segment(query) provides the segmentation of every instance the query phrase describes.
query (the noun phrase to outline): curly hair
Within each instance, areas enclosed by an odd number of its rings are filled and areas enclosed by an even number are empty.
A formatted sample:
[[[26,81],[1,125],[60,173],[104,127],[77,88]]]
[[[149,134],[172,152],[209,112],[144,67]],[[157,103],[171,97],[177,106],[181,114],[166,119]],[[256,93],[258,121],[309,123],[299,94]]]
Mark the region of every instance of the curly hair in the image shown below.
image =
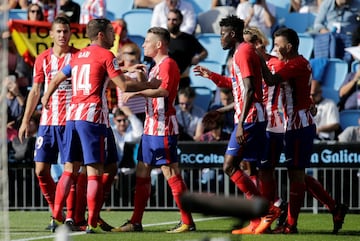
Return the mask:
[[[210,111],[205,114],[202,120],[202,122],[204,129],[208,131],[222,127],[224,123],[224,119],[223,114],[218,111],[214,110],[215,111]]]
[[[240,41],[244,40],[243,39],[244,21],[236,16],[237,15],[230,15],[226,17],[221,19],[219,23],[220,27],[230,27],[235,33],[235,38],[239,40]]]

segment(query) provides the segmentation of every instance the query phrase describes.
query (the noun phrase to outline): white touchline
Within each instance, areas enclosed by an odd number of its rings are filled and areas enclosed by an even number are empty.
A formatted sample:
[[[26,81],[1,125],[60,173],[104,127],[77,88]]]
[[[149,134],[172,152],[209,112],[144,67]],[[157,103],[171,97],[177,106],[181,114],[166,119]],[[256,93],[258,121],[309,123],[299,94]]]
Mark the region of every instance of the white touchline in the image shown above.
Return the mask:
[[[45,239],[50,238],[54,238],[55,236],[55,234],[51,234],[53,235],[42,236],[30,238],[23,239],[11,240],[12,241],[28,241]],[[180,221],[177,220],[177,221],[166,222],[149,224],[143,224],[143,227],[149,227],[160,226],[165,225],[176,224]],[[229,218],[227,217],[210,217],[208,218],[204,218],[194,219],[194,222],[198,222],[214,220],[223,219]],[[84,231],[82,232],[73,232],[69,233],[69,236],[85,235],[87,233]],[[105,233],[106,235],[106,232]]]

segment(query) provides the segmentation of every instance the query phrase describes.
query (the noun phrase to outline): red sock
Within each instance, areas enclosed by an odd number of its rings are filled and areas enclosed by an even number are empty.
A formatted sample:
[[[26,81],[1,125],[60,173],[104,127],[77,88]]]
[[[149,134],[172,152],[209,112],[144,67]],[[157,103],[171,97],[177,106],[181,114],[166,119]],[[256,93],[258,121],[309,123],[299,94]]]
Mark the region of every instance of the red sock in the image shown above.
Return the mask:
[[[131,223],[141,223],[146,204],[151,192],[151,178],[149,177],[144,178],[138,177],[136,177],[135,191],[134,202],[134,209],[133,214],[131,219]]]
[[[271,180],[262,180],[260,177],[259,179],[259,183],[258,188],[260,191],[262,197],[263,197],[270,202],[275,202],[276,196],[277,184],[275,178]]]
[[[331,213],[335,208],[336,204],[335,200],[328,194],[328,193],[323,187],[320,182],[311,176],[307,175],[305,175],[305,177],[306,191],[307,191],[315,198],[328,208]]]
[[[39,176],[37,176],[40,188],[42,193],[48,204],[50,208],[52,213],[54,212],[54,207],[55,195],[56,185],[53,179],[50,174],[49,175]]]
[[[114,179],[115,176],[107,173],[105,174],[103,174],[102,179],[103,186],[104,198],[103,196],[104,200],[103,203],[108,199],[111,191],[111,189]]]
[[[241,170],[237,170],[230,178],[243,193],[245,194],[246,198],[250,199],[251,198],[255,196],[260,196],[260,193],[254,184],[251,180],[248,175],[247,175]]]
[[[54,207],[54,211],[53,216],[56,220],[61,221],[63,221],[62,210],[64,206],[67,197],[70,191],[71,186],[74,182],[73,178],[73,174],[70,172],[64,171],[60,178],[56,188],[55,202]]]
[[[66,219],[73,219],[74,221],[74,214],[75,208],[76,202],[75,204],[76,196],[76,181],[74,180],[75,181],[71,186],[70,191],[66,200],[66,208],[67,210],[66,215]]]
[[[172,191],[173,196],[176,203],[180,211],[182,223],[189,225],[193,224],[193,219],[191,213],[184,211],[181,204],[180,200],[181,194],[185,192],[187,189],[186,184],[185,184],[181,175],[177,175],[168,179],[168,181],[167,181]]]
[[[99,205],[99,201],[100,203],[102,199],[103,201],[103,193],[102,176],[88,176],[87,193],[88,218],[88,224],[92,226],[93,227],[97,227],[97,223],[99,216],[99,210],[100,212]]]
[[[75,224],[77,224],[86,220],[85,215],[87,204],[86,194],[87,186],[87,178],[86,174],[82,173],[80,173],[77,179],[76,188],[76,200],[74,220]]]
[[[288,209],[288,217],[287,221],[289,225],[296,226],[300,210],[302,206],[304,201],[305,191],[305,183],[299,182],[292,182],[294,183],[290,183],[290,193]]]

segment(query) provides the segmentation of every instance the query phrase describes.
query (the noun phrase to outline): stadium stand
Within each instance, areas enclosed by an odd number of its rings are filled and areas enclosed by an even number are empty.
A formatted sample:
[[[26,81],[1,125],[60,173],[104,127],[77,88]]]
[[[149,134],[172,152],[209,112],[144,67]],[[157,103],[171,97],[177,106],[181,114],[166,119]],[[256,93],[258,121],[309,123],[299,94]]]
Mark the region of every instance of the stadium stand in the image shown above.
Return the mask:
[[[152,10],[148,9],[131,9],[123,14],[123,18],[127,23],[128,34],[131,35],[139,35],[145,37],[148,29],[150,28],[151,21],[152,15]]]
[[[340,115],[340,123],[341,127],[343,130],[347,127],[352,126],[357,126],[359,125],[358,121],[360,117],[360,110],[344,110],[339,113]]]
[[[323,90],[323,94],[325,98],[329,98],[334,100],[337,104],[339,101],[339,96],[338,91],[346,76],[348,72],[348,63],[345,61],[340,59],[334,58],[329,58],[328,61],[321,83]]]
[[[312,57],[314,45],[314,41],[313,37],[309,34],[305,33],[298,33],[299,39],[299,47],[298,52],[302,55],[307,59],[309,60]]]
[[[226,64],[226,60],[228,55],[228,51],[223,50],[223,49],[220,42],[220,36],[219,34],[211,33],[201,33],[196,36],[198,40],[204,47],[204,48],[208,50],[208,55],[206,59],[206,61],[212,61],[220,63],[222,65]]]
[[[27,10],[21,9],[10,9],[9,12],[9,19],[13,19],[26,20],[27,18]]]

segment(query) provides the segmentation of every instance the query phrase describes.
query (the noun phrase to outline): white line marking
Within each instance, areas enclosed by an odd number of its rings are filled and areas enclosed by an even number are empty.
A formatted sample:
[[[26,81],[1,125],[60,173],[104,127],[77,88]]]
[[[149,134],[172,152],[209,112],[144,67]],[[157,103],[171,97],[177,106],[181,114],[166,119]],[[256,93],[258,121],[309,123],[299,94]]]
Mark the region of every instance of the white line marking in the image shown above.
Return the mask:
[[[50,238],[55,238],[55,234],[50,235],[37,237],[23,239],[11,240],[14,241],[29,241],[45,239]],[[149,227],[160,226],[165,225],[176,224],[180,221],[177,220],[177,221],[166,222],[150,224],[143,224],[143,227]],[[194,219],[194,222],[210,221],[212,220],[225,219],[229,217],[211,217],[209,218],[204,218]],[[69,234],[69,236],[73,236],[82,235],[86,234],[86,232],[73,232]]]

